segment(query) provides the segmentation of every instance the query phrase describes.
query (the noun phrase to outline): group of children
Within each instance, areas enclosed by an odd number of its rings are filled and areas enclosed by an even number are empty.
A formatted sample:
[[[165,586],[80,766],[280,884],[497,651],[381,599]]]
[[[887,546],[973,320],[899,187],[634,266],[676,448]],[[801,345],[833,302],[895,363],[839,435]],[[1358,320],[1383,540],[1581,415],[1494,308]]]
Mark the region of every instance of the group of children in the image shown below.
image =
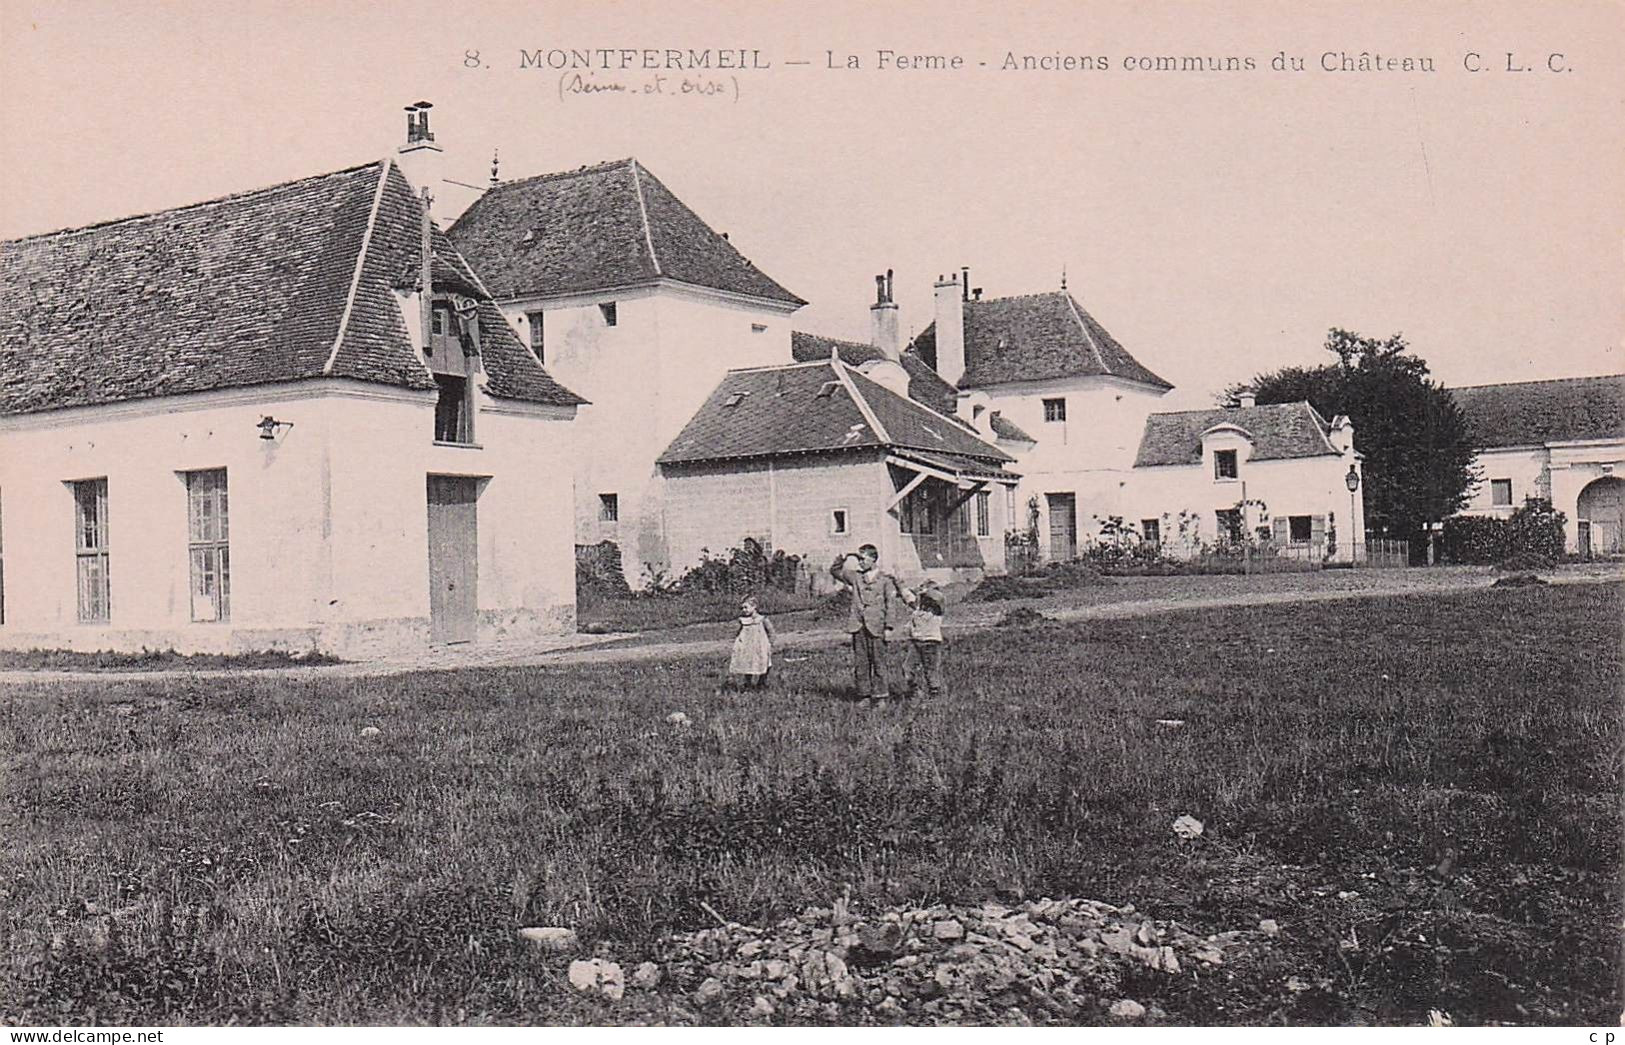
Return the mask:
[[[941,588],[929,580],[916,589],[899,588],[910,610],[906,636],[910,647],[905,662],[905,684],[911,696],[927,693],[935,699],[944,695],[943,667],[945,598]],[[772,653],[777,640],[772,621],[761,613],[756,596],[747,596],[741,601],[738,633],[733,645],[728,667],[729,681],[734,689],[759,689],[765,686],[772,667]]]

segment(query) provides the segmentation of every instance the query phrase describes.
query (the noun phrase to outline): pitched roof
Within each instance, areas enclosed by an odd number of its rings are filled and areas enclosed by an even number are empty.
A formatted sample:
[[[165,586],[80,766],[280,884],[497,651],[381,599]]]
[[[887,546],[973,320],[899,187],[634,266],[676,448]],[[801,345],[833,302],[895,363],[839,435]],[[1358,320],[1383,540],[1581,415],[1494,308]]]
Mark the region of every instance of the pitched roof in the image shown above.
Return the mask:
[[[391,161],[378,162],[180,208],[7,242],[0,254],[0,413],[15,414],[328,376],[430,390],[436,383],[410,341],[395,291],[417,286],[421,232],[420,212],[410,186]],[[490,394],[564,405],[584,401],[555,383],[488,300],[481,307],[481,336]],[[436,237],[436,272],[459,274],[459,285],[477,291],[477,281],[443,235]]]
[[[1477,448],[1487,448],[1536,445],[1552,442],[1625,438],[1625,375],[1604,376],[1472,386],[1450,389],[1465,416],[1470,443]]]
[[[990,426],[996,437],[1008,440],[1035,443],[1036,439],[1013,422],[1003,416],[1002,411],[993,411],[990,415]]]
[[[908,396],[941,414],[951,415],[955,412],[958,392],[953,385],[943,380],[933,367],[911,350],[905,350],[901,355],[901,363],[909,377]],[[832,351],[837,351],[843,362],[852,368],[884,357],[876,345],[832,338],[800,331],[792,331],[792,357],[798,362],[815,362],[829,359]]]
[[[995,467],[1012,458],[948,419],[838,363],[824,362],[730,371],[658,460],[662,464],[692,463],[862,449],[901,449],[953,455]]]
[[[1308,402],[1289,403],[1174,412],[1154,413],[1147,417],[1134,467],[1199,464],[1202,459],[1202,435],[1217,425],[1237,425],[1248,434],[1254,444],[1250,460],[1294,459],[1339,454],[1328,440],[1329,425]]]
[[[1112,376],[1164,389],[1174,387],[1138,362],[1069,294],[1063,291],[963,302],[966,370],[958,383],[963,389],[1026,381],[1078,376]],[[934,367],[936,359],[936,334],[934,321],[909,347]]]
[[[612,162],[500,184],[485,192],[451,227],[450,236],[499,298],[584,292],[644,283],[662,278],[797,306],[807,303],[764,274],[633,158]]]

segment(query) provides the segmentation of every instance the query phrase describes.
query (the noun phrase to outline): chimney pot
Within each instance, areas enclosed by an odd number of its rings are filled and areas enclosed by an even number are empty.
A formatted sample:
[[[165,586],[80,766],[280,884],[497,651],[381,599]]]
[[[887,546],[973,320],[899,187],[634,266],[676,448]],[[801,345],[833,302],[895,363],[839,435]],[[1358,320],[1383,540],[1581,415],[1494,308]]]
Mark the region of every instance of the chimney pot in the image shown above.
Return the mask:
[[[1256,406],[1256,395],[1252,392],[1242,392],[1238,398],[1238,406],[1244,408],[1250,408]]]
[[[962,266],[961,271],[961,290],[962,300],[969,300],[969,285],[968,266]]]

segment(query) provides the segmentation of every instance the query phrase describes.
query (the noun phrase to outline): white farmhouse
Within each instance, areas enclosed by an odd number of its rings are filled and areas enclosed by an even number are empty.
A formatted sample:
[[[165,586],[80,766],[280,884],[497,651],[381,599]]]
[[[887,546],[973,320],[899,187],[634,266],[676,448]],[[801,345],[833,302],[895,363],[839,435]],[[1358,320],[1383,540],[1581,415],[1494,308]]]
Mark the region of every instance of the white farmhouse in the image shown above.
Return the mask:
[[[1307,403],[1161,414],[1154,408],[1173,386],[1137,360],[1065,290],[984,300],[964,269],[934,284],[935,318],[904,354],[917,356],[955,390],[957,414],[1017,458],[1013,469],[1022,475],[1018,496],[1028,517],[1017,525],[1036,524],[1044,558],[1071,559],[1115,518],[1175,555],[1246,535],[1304,547],[1304,556],[1322,560],[1334,554],[1329,535],[1345,546],[1363,539],[1363,508],[1355,496],[1351,528],[1347,471],[1360,468],[1348,419],[1323,420]]]
[[[1462,387],[1451,389],[1465,416],[1481,479],[1462,515],[1508,516],[1530,497],[1547,499],[1566,516],[1566,544],[1569,551],[1585,555],[1614,555],[1625,551],[1625,375],[1607,376]]]
[[[572,424],[582,399],[556,382],[514,333],[480,281],[428,219],[427,208],[393,158],[186,207],[8,242],[0,260],[0,646],[235,651],[271,648],[362,654],[387,648],[574,630]],[[410,124],[427,137],[427,113]]]
[[[1340,416],[1328,423],[1307,401],[1259,406],[1246,396],[1237,405],[1224,408],[1151,414],[1147,419],[1126,492],[1124,517],[1145,540],[1159,544],[1172,555],[1187,555],[1203,544],[1235,543],[1245,538],[1267,541],[1280,553],[1310,562],[1346,561],[1363,552],[1365,526],[1363,500],[1356,491],[1363,485],[1361,459],[1354,449],[1354,430],[1348,418]]]
[[[448,232],[552,374],[592,402],[581,409],[576,431],[583,450],[571,464],[576,506],[575,541],[581,545],[611,540],[620,546],[629,582],[638,583],[642,569],[690,565],[672,557],[667,538],[662,479],[656,459],[730,369],[778,364],[790,361],[790,314],[806,303],[755,267],[634,158],[494,185],[460,216]]]
[[[867,542],[876,545],[887,568],[908,579],[973,580],[1004,570],[1004,535],[1009,524],[1007,495],[1019,478],[1005,468],[1011,458],[954,418],[937,413],[908,396],[908,376],[897,362],[883,359],[855,370],[834,353],[821,361],[730,371],[658,459],[665,478],[669,541],[675,561],[692,564],[706,551],[719,553],[750,540],[807,559],[815,586],[828,580],[821,566]]]

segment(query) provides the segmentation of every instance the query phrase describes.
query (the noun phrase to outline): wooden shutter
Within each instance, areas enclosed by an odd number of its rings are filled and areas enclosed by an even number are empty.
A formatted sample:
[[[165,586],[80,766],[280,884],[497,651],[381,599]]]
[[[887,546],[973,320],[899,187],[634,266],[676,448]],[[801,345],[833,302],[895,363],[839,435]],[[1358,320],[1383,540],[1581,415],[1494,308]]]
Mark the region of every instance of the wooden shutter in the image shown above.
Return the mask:
[[[1281,516],[1275,516],[1272,521],[1273,541],[1278,544],[1290,544],[1290,522],[1289,517]]]

